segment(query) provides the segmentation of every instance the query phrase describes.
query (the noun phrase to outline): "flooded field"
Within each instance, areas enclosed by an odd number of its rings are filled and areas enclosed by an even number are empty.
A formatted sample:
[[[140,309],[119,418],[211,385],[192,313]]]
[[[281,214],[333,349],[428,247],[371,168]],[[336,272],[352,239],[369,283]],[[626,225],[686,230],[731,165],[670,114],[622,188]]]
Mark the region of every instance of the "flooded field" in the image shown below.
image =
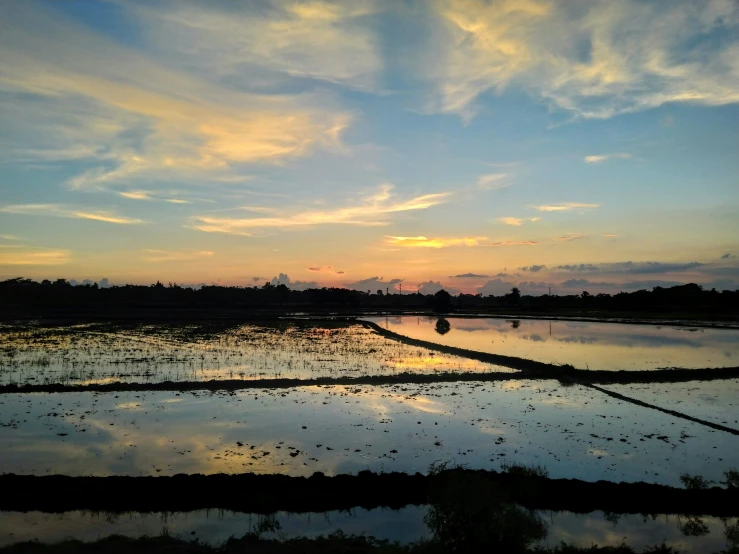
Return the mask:
[[[132,325],[103,323],[51,326],[36,324],[0,325],[0,384],[40,384],[47,383],[80,384],[114,382],[202,381],[218,379],[303,378],[380,375],[407,372],[425,373],[440,372],[494,371],[510,372],[510,369],[410,346],[381,337],[361,325],[326,322],[320,324],[306,323],[225,324],[221,323]]]
[[[38,512],[0,512],[0,546],[35,538],[47,544],[69,538],[92,541],[114,534],[132,537],[156,536],[164,531],[175,537],[198,540],[207,544],[217,545],[232,537],[239,537],[255,528],[268,517],[278,530],[264,534],[265,538],[329,535],[339,530],[348,534],[363,534],[406,544],[431,537],[431,532],[424,522],[428,506],[408,506],[399,510],[385,509],[338,511],[297,514],[280,511],[270,516],[214,510],[173,513],[95,513],[76,511],[54,514]],[[714,552],[736,545],[736,534],[739,529],[739,520],[735,518],[724,519],[708,516],[692,517],[658,514],[648,516],[606,513],[598,511],[585,514],[567,512],[537,511],[531,516],[544,523],[547,537],[538,541],[540,545],[553,547],[564,541],[584,548],[593,544],[617,546],[623,541],[638,549],[663,542],[687,554]]]
[[[475,351],[518,357],[553,364],[569,364],[579,369],[608,370],[640,370],[672,368],[736,367],[739,363],[739,330],[589,322],[483,318],[445,318],[447,324],[437,325],[439,317],[402,316],[365,318],[391,331],[412,338]]]
[[[358,323],[323,320],[263,322],[205,322],[177,324],[84,323],[53,325],[29,322],[0,325],[0,384],[193,383],[187,390],[141,390],[26,392],[4,391],[0,398],[0,474],[90,476],[171,476],[179,474],[278,474],[296,476],[356,474],[360,472],[425,474],[438,462],[475,469],[499,471],[512,463],[541,468],[552,479],[659,484],[682,488],[684,474],[701,476],[709,485],[727,486],[724,473],[739,466],[739,379],[595,386],[575,376],[561,381],[522,372],[401,342]],[[735,366],[739,350],[739,331],[552,321],[448,318],[448,327],[434,318],[401,317],[372,320],[396,333],[442,345],[588,369],[702,368]],[[221,510],[183,512],[121,513],[70,511],[57,513],[0,511],[0,546],[32,538],[51,543],[69,537],[92,541],[114,534],[132,537],[165,534],[214,545],[257,528],[266,516]],[[628,544],[638,549],[663,542],[685,552],[714,552],[734,545],[739,538],[737,518],[546,511],[521,511],[539,531],[533,543],[552,549],[562,541],[579,546]],[[268,538],[314,537],[340,531],[410,544],[435,534],[427,522],[433,503],[396,510],[355,508],[348,511],[271,514]],[[260,383],[248,390],[200,390],[206,380],[314,379],[398,375],[397,384]],[[484,381],[477,374],[462,382],[457,374],[502,372],[504,380]],[[414,374],[436,376],[433,383],[412,383]]]
[[[577,477],[584,480],[643,481],[679,486],[681,473],[699,474],[716,482],[729,467],[739,467],[738,437],[652,410],[616,400],[581,385],[563,387],[556,381],[513,380],[500,383],[487,383],[345,387],[334,386],[218,393],[187,393],[183,392],[10,394],[0,396],[0,442],[3,446],[0,472],[23,474],[112,475],[170,475],[180,473],[257,472],[295,475],[355,473],[366,469],[377,471],[426,472],[431,462],[450,459],[473,468],[497,469],[505,462],[545,465],[552,477]]]

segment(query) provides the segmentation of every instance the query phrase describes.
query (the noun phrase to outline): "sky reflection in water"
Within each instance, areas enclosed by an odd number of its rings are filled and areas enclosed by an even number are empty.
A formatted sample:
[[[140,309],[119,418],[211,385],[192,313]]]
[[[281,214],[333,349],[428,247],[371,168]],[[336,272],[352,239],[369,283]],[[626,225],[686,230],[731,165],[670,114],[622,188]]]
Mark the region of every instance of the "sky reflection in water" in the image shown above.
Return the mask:
[[[256,472],[307,475],[319,470],[329,474],[356,472],[360,470],[424,472],[434,460],[453,460],[477,468],[498,469],[501,463],[512,461],[545,465],[552,477],[578,477],[586,480],[643,481],[679,485],[679,474],[687,472],[718,481],[726,469],[739,466],[737,437],[652,410],[621,402],[581,386],[562,387],[557,381],[545,380],[489,383],[344,387],[304,387],[299,389],[226,393],[186,393],[166,392],[90,394],[86,393],[3,395],[0,399],[0,471],[26,474],[111,475],[169,475],[179,473]]]
[[[450,324],[450,330],[443,334],[436,331],[437,317],[402,316],[366,318],[392,331],[413,338],[471,350],[525,358],[547,363],[570,364],[580,369],[615,370],[637,370],[676,367],[686,368],[731,367],[739,365],[739,330],[713,329],[591,322],[501,319],[493,318],[445,318]]]

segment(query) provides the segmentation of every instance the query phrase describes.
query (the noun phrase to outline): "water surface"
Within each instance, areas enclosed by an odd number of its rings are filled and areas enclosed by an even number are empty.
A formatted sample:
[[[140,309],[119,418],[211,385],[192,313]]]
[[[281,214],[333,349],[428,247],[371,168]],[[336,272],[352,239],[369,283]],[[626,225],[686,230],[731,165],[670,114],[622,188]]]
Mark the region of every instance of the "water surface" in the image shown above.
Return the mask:
[[[266,516],[220,510],[200,510],[189,512],[163,513],[128,513],[120,514],[74,511],[57,514],[37,512],[0,512],[0,546],[35,539],[47,544],[70,538],[86,541],[93,541],[115,534],[131,537],[156,536],[164,532],[183,539],[195,539],[216,546],[231,537],[240,537],[254,529]],[[606,513],[599,511],[586,514],[563,512],[537,511],[534,515],[546,523],[547,537],[538,543],[553,548],[563,541],[580,547],[599,546],[618,546],[623,540],[638,551],[663,542],[687,554],[719,551],[734,545],[728,537],[739,528],[739,518],[722,519],[708,516],[692,517],[658,514],[648,516]],[[263,534],[265,538],[317,537],[341,530],[345,534],[366,535],[407,544],[432,536],[424,522],[427,506],[408,506],[399,510],[354,508],[350,510],[300,514],[281,512],[268,516],[279,525],[279,531]]]
[[[413,338],[476,351],[519,357],[552,364],[570,364],[579,369],[610,370],[643,370],[667,368],[739,367],[739,330],[591,322],[482,318],[444,318],[449,325],[439,324],[440,318],[430,317],[402,316],[366,318],[391,331]]]
[[[553,380],[513,380],[505,382],[378,386],[315,386],[281,390],[236,391],[231,393],[189,392],[54,393],[10,394],[0,395],[0,471],[21,474],[114,475],[172,475],[178,473],[280,473],[294,475],[353,473],[366,469],[377,471],[425,472],[435,460],[452,461],[475,468],[499,469],[505,461],[544,465],[552,477],[655,482],[678,486],[681,473],[697,474],[718,482],[726,469],[739,467],[739,437],[653,410],[617,400],[580,384],[566,387]]]

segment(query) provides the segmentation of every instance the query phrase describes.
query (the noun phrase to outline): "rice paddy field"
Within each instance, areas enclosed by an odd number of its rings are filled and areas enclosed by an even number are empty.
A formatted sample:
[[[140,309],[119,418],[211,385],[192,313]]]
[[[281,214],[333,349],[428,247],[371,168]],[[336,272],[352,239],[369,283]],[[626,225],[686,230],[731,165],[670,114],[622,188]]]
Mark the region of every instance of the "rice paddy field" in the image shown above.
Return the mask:
[[[739,382],[734,371],[739,355],[739,330],[564,321],[404,316],[351,321],[318,320],[167,322],[141,325],[123,322],[46,323],[39,321],[4,322],[0,328],[0,477],[31,476],[174,478],[178,475],[253,474],[297,477],[400,473],[425,475],[439,464],[498,473],[538,467],[536,478],[575,479],[589,483],[644,483],[705,492],[717,487],[739,501],[731,472],[739,467]],[[0,549],[27,539],[51,544],[69,537],[90,542],[112,535],[134,536],[165,534],[214,546],[257,529],[260,538],[282,540],[343,532],[410,544],[436,537],[439,505],[430,500],[392,507],[361,507],[331,511],[255,513],[222,508],[161,512],[70,507],[52,511],[4,506],[0,514]],[[664,513],[641,513],[637,497],[623,514],[595,509],[585,512],[526,508],[526,518],[536,528],[528,547],[553,548],[563,541],[580,547],[628,545],[637,551],[662,543],[680,552],[718,552],[739,546],[739,507],[720,516],[696,512],[682,505]],[[473,353],[491,354],[578,369],[564,377],[516,370],[513,363],[489,364]],[[628,380],[630,373],[676,368],[694,370],[695,379]],[[618,373],[618,382],[592,384],[587,375],[599,371]],[[104,383],[106,390],[89,388]]]

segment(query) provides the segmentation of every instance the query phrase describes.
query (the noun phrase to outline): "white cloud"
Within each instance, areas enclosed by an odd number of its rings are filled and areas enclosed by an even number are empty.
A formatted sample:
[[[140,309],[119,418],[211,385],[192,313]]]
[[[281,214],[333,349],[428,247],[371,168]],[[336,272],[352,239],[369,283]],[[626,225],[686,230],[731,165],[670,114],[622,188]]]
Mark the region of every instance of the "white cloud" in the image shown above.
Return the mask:
[[[459,114],[468,120],[475,114],[477,97],[487,92],[501,93],[506,87],[519,86],[557,108],[583,118],[608,118],[618,114],[648,109],[672,102],[682,102],[713,106],[739,102],[739,4],[731,1],[697,2],[690,0],[677,0],[667,3],[596,0],[589,2],[556,2],[548,0],[503,0],[496,2],[477,0],[440,0],[437,4],[439,17],[445,24],[445,31],[437,39],[441,46],[430,54],[434,57],[429,76],[435,86],[435,100],[428,108],[433,111]],[[723,40],[706,40],[710,33],[721,36]]]
[[[0,108],[6,126],[14,130],[13,159],[50,161],[85,160],[89,168],[68,180],[71,188],[100,189],[144,175],[155,180],[175,178],[202,183],[205,176],[214,181],[234,179],[241,164],[273,163],[307,155],[319,148],[339,152],[342,131],[350,124],[351,114],[330,108],[327,94],[265,94],[239,91],[216,80],[204,79],[125,47],[42,8],[14,2],[0,21],[0,48],[4,52],[0,89],[13,93],[2,97]]]
[[[539,211],[547,212],[568,211],[579,209],[591,209],[600,207],[601,204],[568,202],[567,203],[563,203],[547,205],[528,206]]]
[[[495,190],[507,187],[510,185],[510,178],[508,173],[493,173],[480,176],[477,181],[478,188],[485,190]]]
[[[439,193],[422,195],[406,200],[394,200],[393,184],[384,184],[379,187],[378,192],[363,199],[361,203],[351,206],[322,210],[312,210],[292,213],[275,208],[253,207],[244,207],[245,211],[270,214],[270,217],[258,217],[230,218],[205,215],[194,217],[195,223],[191,228],[206,232],[214,232],[249,236],[254,228],[286,228],[335,224],[370,226],[386,225],[391,214],[409,211],[423,210],[446,202],[451,193]]]
[[[274,73],[331,82],[364,89],[375,89],[382,66],[379,44],[367,20],[378,8],[378,4],[369,0],[288,2],[275,0],[261,3],[220,3],[180,2],[160,4],[140,3],[133,11],[149,29],[158,50],[177,62],[196,66],[202,71],[218,77],[223,75],[248,82],[243,76],[270,81],[275,81]]]
[[[614,153],[613,154],[595,155],[589,155],[584,158],[584,162],[590,164],[596,164],[601,163],[610,159],[628,159],[632,157],[629,153]]]

